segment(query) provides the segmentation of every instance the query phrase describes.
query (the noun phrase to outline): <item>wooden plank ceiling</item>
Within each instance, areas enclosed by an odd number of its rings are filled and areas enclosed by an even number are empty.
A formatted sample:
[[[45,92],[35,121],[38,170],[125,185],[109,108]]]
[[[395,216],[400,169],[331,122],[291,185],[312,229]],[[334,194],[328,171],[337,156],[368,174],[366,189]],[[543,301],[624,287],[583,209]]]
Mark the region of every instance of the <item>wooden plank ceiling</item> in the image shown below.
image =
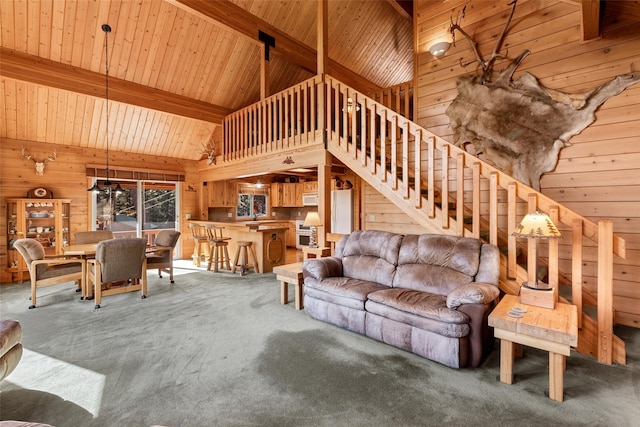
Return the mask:
[[[210,138],[224,115],[257,101],[260,93],[260,45],[256,29],[262,29],[277,38],[270,60],[270,94],[282,90],[315,74],[316,2],[307,0],[218,0],[211,2],[188,0],[123,0],[101,1],[73,0],[2,0],[0,13],[0,138],[105,149],[107,126],[105,106],[105,34],[100,27],[106,22],[113,28],[109,36],[109,150],[197,160],[201,158],[200,145]],[[329,1],[330,73],[365,88],[386,87],[410,80],[413,74],[412,25],[409,15],[396,8],[388,1]]]

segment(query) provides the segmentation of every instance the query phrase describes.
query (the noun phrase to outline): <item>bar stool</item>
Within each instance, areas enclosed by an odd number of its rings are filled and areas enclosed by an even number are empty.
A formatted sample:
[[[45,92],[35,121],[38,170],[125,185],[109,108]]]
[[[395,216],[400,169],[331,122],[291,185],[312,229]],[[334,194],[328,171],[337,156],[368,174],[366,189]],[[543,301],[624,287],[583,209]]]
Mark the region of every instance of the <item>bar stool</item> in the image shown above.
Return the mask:
[[[237,249],[234,260],[233,265],[232,273],[234,273],[235,275],[236,267],[240,267],[241,276],[244,276],[249,267],[248,268],[246,264],[248,259],[248,254],[251,258],[251,259],[255,273],[259,273],[259,268],[255,253],[253,252],[252,242],[248,241],[237,241]],[[242,263],[238,264],[239,257]]]
[[[208,263],[207,270],[210,270],[213,262],[214,272],[218,272],[218,266],[224,267],[226,262],[227,270],[231,270],[230,258],[228,251],[228,240],[232,239],[229,237],[223,237],[222,229],[225,228],[213,225],[205,225],[209,247],[209,251],[210,255]]]
[[[189,223],[189,227],[191,231],[194,242],[194,251],[192,256],[194,266],[200,267],[201,258],[204,257],[207,262],[210,256],[209,249],[209,244],[205,228],[201,225],[193,223]]]

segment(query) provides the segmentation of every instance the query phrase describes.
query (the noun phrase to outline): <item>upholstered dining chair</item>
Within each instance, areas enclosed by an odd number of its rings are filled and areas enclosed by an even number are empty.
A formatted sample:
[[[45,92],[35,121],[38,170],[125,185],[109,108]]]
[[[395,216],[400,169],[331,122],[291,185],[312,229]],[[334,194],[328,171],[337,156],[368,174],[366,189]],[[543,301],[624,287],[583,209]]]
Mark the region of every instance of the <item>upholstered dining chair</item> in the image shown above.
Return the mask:
[[[23,258],[29,270],[31,285],[31,304],[28,309],[32,309],[36,307],[36,292],[37,288],[67,282],[77,282],[80,290],[82,290],[82,286],[86,286],[85,279],[85,261],[81,259],[49,258],[45,258],[45,250],[41,243],[35,239],[27,238],[15,240],[14,246]]]
[[[170,279],[170,283],[174,284],[173,267],[173,260],[175,247],[181,234],[179,231],[173,230],[162,230],[157,235],[152,250],[146,252],[147,270],[154,269],[158,269],[158,276],[162,278],[162,271],[169,273]]]
[[[94,231],[83,231],[74,233],[75,244],[88,244],[97,243],[104,240],[110,240],[114,238],[113,232],[110,230],[96,230]]]
[[[93,291],[96,309],[100,308],[102,297],[126,292],[141,291],[141,298],[146,298],[147,283],[146,276],[146,259],[145,255],[147,239],[138,238],[124,238],[100,241],[97,245],[95,258],[87,261],[89,291]]]

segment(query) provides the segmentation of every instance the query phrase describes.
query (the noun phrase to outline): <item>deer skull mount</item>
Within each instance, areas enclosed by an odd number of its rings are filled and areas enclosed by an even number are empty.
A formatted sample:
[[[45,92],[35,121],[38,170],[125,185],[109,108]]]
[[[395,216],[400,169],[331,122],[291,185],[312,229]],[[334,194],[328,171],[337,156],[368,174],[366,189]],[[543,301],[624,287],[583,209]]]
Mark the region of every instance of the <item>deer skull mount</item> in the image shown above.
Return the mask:
[[[640,81],[640,73],[634,72],[619,76],[590,91],[579,94],[571,94],[543,87],[532,74],[525,72],[516,80],[511,80],[515,70],[530,52],[526,50],[516,58],[501,72],[493,72],[494,61],[507,57],[499,53],[515,10],[517,0],[513,0],[511,13],[500,37],[489,59],[484,60],[470,36],[460,26],[460,20],[464,15],[464,9],[450,29],[453,36],[458,30],[472,45],[479,66],[482,71],[481,75],[464,75],[457,80],[458,94],[446,110],[454,136],[455,145],[494,165],[501,170],[535,189],[540,191],[540,179],[543,174],[554,170],[557,164],[560,150],[571,145],[570,138],[578,134],[595,121],[595,112],[599,106],[628,87]]]
[[[44,174],[44,170],[46,162],[56,160],[57,155],[55,150],[53,153],[53,155],[41,161],[35,160],[34,156],[25,154],[27,150],[22,146],[22,156],[28,160],[32,160],[35,164],[35,169],[36,175],[42,176]]]
[[[207,165],[215,165],[216,163],[215,148],[215,142],[212,138],[205,146],[205,144],[201,144],[201,149],[200,154],[203,154],[207,156]]]

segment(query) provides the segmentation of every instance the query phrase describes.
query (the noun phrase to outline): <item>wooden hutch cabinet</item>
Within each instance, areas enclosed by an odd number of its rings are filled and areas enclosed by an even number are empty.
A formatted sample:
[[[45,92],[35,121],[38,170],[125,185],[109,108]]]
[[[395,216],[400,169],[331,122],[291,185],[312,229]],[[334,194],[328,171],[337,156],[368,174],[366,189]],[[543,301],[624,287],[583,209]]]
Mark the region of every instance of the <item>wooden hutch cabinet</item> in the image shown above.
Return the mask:
[[[46,255],[62,255],[64,246],[68,245],[70,241],[70,208],[71,200],[65,199],[24,198],[6,198],[7,232],[8,251],[7,249],[8,272],[12,274],[18,273],[18,280],[22,281],[22,273],[28,270],[25,265],[24,261],[17,250],[13,246],[14,241],[21,238],[34,238],[41,242],[44,247]]]

